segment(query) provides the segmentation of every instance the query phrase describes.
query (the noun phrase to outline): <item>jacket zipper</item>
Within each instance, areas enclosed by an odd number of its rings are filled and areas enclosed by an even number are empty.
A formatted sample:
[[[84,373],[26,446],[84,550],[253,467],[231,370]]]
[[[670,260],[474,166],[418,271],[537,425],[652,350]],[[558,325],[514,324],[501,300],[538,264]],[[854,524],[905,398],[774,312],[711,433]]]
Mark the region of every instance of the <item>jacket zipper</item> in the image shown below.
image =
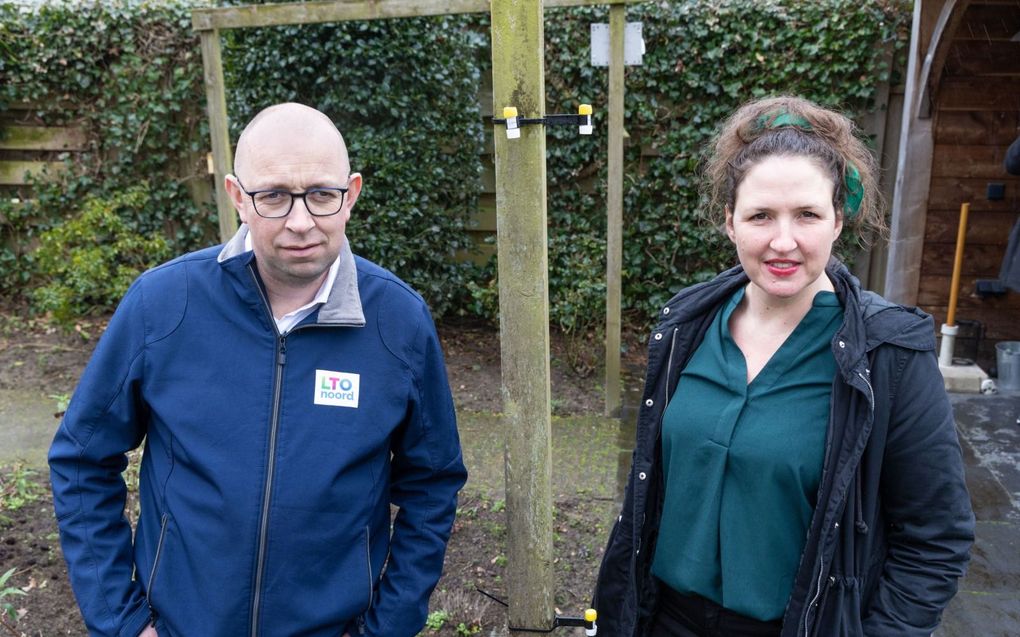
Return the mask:
[[[667,362],[667,372],[664,401],[662,413],[664,415],[665,410],[669,403],[670,395],[670,388],[672,363],[675,351],[675,347],[678,328],[674,328],[671,340],[671,345],[669,355]],[[659,436],[661,439],[661,416],[660,418]]]
[[[152,587],[159,564],[164,543],[168,519],[168,514],[164,513],[161,518],[161,527],[152,568],[146,586],[146,597],[150,611],[153,617],[155,616],[155,611],[152,605]]]
[[[260,522],[254,589],[254,595],[250,620],[250,637],[257,637],[263,573],[265,565],[265,554],[268,532],[269,507],[275,468],[275,455],[284,365],[286,360],[286,336],[280,334],[276,328],[270,305],[250,266],[251,273],[277,336],[277,345],[274,375],[274,387],[272,413],[270,428],[269,451]]]
[[[817,625],[815,631],[809,631],[808,623],[807,619],[810,617],[816,621],[818,617],[812,617],[814,606],[822,596],[822,589],[824,573],[824,557],[819,557],[819,565],[815,595],[811,600],[805,610],[804,634],[806,636],[810,633],[817,634]],[[855,374],[863,380],[869,391],[869,408],[873,413],[874,407],[874,392],[870,381],[863,375],[858,370]],[[832,412],[833,406],[830,404],[830,422],[832,422],[833,416]],[[823,552],[820,546],[819,551]]]

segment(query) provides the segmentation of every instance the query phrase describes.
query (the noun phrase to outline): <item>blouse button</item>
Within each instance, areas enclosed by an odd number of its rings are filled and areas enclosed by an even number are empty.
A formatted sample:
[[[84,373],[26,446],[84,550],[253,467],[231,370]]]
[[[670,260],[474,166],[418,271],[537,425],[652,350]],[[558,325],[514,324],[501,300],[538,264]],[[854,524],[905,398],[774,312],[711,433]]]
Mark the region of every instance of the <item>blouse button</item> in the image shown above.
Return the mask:
[[[655,340],[658,341],[662,339],[662,333],[656,333],[654,337]]]
[[[647,476],[645,472],[641,472],[638,474],[639,480],[645,480]]]
[[[647,399],[644,404],[648,407],[652,407],[654,403],[655,402],[651,399]]]

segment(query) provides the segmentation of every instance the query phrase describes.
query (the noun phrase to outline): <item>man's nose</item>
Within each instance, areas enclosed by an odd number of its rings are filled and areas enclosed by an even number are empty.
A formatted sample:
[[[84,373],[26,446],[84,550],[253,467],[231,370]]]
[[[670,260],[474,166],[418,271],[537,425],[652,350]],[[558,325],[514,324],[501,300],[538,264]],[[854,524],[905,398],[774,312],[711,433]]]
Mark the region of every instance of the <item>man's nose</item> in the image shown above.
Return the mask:
[[[315,226],[315,221],[308,208],[304,197],[295,197],[290,213],[286,216],[286,227],[293,232],[300,233],[308,231]]]

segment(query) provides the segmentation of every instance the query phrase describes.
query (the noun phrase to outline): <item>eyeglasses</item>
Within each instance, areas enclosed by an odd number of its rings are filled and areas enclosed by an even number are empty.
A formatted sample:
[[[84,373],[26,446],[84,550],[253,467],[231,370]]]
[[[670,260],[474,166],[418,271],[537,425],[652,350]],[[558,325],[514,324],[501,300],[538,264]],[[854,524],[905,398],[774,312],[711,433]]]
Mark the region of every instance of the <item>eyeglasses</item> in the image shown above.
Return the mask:
[[[319,217],[331,216],[339,213],[343,206],[345,195],[350,188],[344,187],[331,187],[315,188],[302,192],[297,193],[278,189],[273,189],[250,191],[246,190],[238,178],[238,183],[244,193],[251,197],[255,211],[260,216],[264,218],[280,218],[285,217],[289,214],[293,207],[295,199],[299,198],[303,200],[306,208],[311,215]]]

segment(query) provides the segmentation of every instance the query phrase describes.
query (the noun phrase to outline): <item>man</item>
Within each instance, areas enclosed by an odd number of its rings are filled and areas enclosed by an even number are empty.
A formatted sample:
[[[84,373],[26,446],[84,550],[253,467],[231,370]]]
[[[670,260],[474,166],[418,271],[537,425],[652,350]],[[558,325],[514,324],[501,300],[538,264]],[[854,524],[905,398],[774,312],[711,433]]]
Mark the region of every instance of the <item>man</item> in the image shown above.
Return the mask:
[[[417,294],[388,271],[352,254],[344,229],[362,186],[361,175],[351,172],[343,138],[325,114],[295,103],[268,108],[255,117],[239,138],[234,171],[225,184],[244,225],[227,245],[186,255],[143,274],[125,296],[86,369],[49,453],[54,501],[71,580],[91,635],[127,637],[256,637],[357,635],[411,637],[424,625],[428,598],[440,575],[459,490],[466,479],[442,354],[427,307]],[[124,514],[126,453],[145,439],[140,478],[141,513],[134,543]],[[390,504],[399,507],[391,531]]]

